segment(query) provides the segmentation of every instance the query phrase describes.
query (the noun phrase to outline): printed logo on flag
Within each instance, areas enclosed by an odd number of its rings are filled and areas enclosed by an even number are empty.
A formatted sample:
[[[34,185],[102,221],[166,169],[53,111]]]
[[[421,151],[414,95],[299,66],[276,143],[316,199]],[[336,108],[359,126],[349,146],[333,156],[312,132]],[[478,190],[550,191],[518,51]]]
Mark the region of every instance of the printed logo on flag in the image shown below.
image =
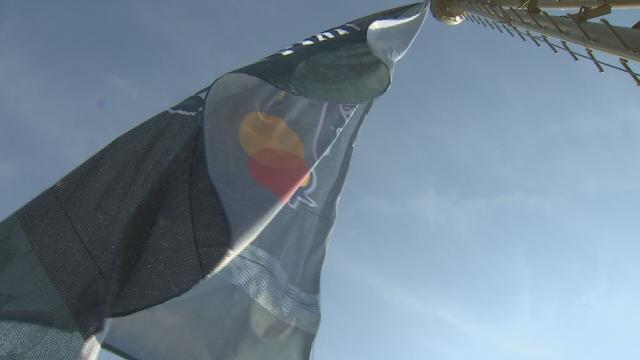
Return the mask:
[[[259,112],[250,112],[244,116],[240,124],[239,136],[241,145],[249,157],[247,165],[252,176],[258,183],[270,191],[285,203],[299,186],[304,186],[310,182],[309,169],[304,159],[304,143],[297,133],[287,125],[281,117]]]
[[[288,48],[280,51],[279,54],[285,56],[291,55],[292,54],[301,48],[304,47],[316,44],[321,42],[350,34],[349,30],[353,31],[354,30],[359,31],[361,30],[358,26],[349,23],[342,26],[321,33],[308,38],[300,42],[294,44]]]
[[[260,112],[250,112],[245,115],[241,121],[239,131],[239,137],[240,143],[249,158],[247,165],[249,172],[256,182],[294,209],[302,202],[311,207],[317,207],[317,202],[311,196],[317,185],[317,177],[315,171],[309,167],[305,161],[305,144],[299,135],[287,125],[285,120],[277,116]],[[314,164],[329,146],[327,142],[333,141],[356,110],[358,105],[340,105],[337,110],[338,114],[327,116],[327,104],[325,104],[314,133],[313,143],[309,144],[312,149]]]
[[[327,104],[323,109],[320,119],[317,124],[313,144],[313,148],[314,162],[318,161],[323,154],[324,148],[328,154],[332,148],[325,148],[322,144],[321,138],[329,139],[331,141],[339,134],[347,122],[353,115],[358,108],[358,104],[342,104],[338,106],[339,116],[327,116]],[[316,188],[317,182],[317,177],[315,167],[308,175],[309,181],[301,185],[290,199],[288,203],[290,207],[295,209],[301,202],[311,207],[317,207],[317,202],[311,196]]]

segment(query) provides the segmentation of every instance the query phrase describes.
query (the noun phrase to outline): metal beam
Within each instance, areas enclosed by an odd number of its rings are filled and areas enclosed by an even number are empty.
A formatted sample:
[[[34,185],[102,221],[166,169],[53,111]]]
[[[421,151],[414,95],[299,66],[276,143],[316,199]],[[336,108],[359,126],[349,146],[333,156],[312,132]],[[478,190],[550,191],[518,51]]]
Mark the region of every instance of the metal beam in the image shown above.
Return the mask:
[[[512,26],[569,42],[591,49],[605,52],[623,58],[640,62],[640,31],[630,28],[614,26],[606,22],[601,22],[580,21],[573,17],[548,15],[547,13],[535,13],[525,10],[517,10],[513,7],[509,11],[509,19],[505,16],[496,16],[500,12],[494,11],[489,12],[480,10],[476,7],[471,6],[471,0],[450,0],[446,2],[448,10],[460,13],[469,13],[508,24]],[[506,1],[501,1],[501,8],[505,7]],[[538,5],[541,6],[545,0],[538,0]],[[567,2],[571,0],[561,0],[560,3]],[[492,4],[494,9],[498,8],[496,4]],[[633,0],[639,3],[640,0]]]
[[[578,9],[581,7],[596,8],[604,4],[604,1],[598,0],[537,0],[537,7],[541,9]],[[640,0],[610,0],[605,3],[612,8],[623,9],[636,8],[640,8]],[[487,3],[500,4],[501,7],[506,8],[512,7],[515,8],[526,8],[529,1],[515,0],[502,0],[497,2],[493,1],[484,1],[481,3]]]

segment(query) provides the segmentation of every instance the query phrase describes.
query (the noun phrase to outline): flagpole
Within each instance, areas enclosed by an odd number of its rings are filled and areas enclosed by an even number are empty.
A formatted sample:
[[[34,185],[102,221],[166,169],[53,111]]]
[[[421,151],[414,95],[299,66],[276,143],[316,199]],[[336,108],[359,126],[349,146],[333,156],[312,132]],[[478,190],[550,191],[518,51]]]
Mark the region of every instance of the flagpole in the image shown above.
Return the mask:
[[[523,2],[519,0],[487,1],[461,0],[434,0],[431,4],[431,12],[438,21],[448,25],[457,25],[466,20],[503,33],[508,33],[514,38],[515,34],[525,42],[528,38],[539,47],[544,43],[556,54],[558,49],[567,51],[576,62],[575,52],[568,47],[567,42],[577,45],[584,48],[588,58],[592,61],[599,72],[603,72],[602,64],[593,53],[593,49],[618,57],[622,67],[615,67],[629,74],[640,87],[640,77],[628,66],[629,61],[640,62],[640,22],[631,27],[614,26],[602,17],[598,22],[589,20],[610,14],[611,10],[640,8],[640,0],[614,0],[606,4],[596,0],[531,0]],[[557,10],[579,7],[579,11],[561,16],[548,14],[544,9]],[[552,44],[548,38],[560,40],[562,46]],[[531,32],[537,33],[534,37]]]
[[[504,8],[519,8],[531,6],[531,4],[537,4],[537,7],[541,9],[559,9],[563,10],[568,9],[577,9],[582,7],[595,8],[604,4],[604,2],[600,0],[539,0],[535,1],[511,0],[504,0],[497,2]],[[611,0],[606,2],[606,4],[613,8],[620,9],[635,9],[640,8],[640,1],[636,0]]]

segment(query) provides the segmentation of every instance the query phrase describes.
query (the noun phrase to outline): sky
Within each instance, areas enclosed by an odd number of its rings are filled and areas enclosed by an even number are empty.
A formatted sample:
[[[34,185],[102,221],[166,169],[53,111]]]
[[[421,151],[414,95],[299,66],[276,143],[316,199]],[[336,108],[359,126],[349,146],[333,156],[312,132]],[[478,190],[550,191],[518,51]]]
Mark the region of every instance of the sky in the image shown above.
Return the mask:
[[[360,133],[342,197],[322,277],[322,322],[315,346],[314,359],[432,359],[591,359],[640,357],[636,336],[640,322],[640,241],[640,100],[640,90],[626,74],[606,70],[603,76],[586,60],[576,64],[565,54],[553,55],[550,51],[470,23],[447,27],[429,17],[409,53],[398,65],[390,91],[376,101]],[[0,9],[0,218],[6,217],[122,133],[209,84],[214,78],[334,25],[403,3],[393,0],[260,1],[238,0],[225,2],[152,0],[95,2],[3,0]],[[615,24],[629,26],[640,19],[638,11],[609,19]]]

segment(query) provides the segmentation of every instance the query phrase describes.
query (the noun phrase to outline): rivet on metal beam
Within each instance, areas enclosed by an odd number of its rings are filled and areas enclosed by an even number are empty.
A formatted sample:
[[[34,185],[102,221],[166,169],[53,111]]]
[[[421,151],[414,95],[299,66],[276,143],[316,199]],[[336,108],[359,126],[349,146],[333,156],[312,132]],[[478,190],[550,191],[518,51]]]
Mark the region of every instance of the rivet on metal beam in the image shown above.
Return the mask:
[[[506,30],[509,35],[511,35],[511,37],[514,37],[513,33],[510,31],[506,25],[503,25],[504,29]]]
[[[594,64],[597,68],[600,73],[603,73],[604,71],[598,60],[595,57],[592,50],[588,48],[585,48],[589,57],[590,57]]]
[[[562,40],[561,43],[565,50],[568,52],[575,62],[578,62],[579,60],[577,56],[575,54],[568,46],[566,42],[566,41]]]
[[[525,3],[525,4],[520,5],[523,6],[526,4],[527,6],[526,10],[530,12],[540,13],[540,10],[538,6],[538,0],[529,0]]]
[[[556,54],[557,54],[557,50],[555,48],[548,39],[549,38],[545,35],[542,36],[542,37],[544,41],[552,51]]]
[[[561,29],[553,18],[553,17],[548,14],[547,12],[543,11],[542,14],[546,16],[549,21],[550,21],[557,31],[561,34],[569,34]]]
[[[600,5],[595,7],[580,6],[579,12],[576,14],[574,14],[580,22],[583,22],[590,19],[603,16],[611,13],[611,7],[608,3],[604,3]]]
[[[628,74],[633,78],[638,86],[640,86],[640,79],[632,70],[629,66],[628,64],[628,60],[624,59],[625,58],[621,58],[619,59],[621,64],[625,69]]]
[[[595,42],[589,35],[582,26],[580,21],[574,16],[569,16],[573,21],[577,27],[589,42]]]
[[[612,35],[626,50],[631,51],[630,47],[627,44],[620,36],[606,19],[602,18],[601,20],[600,18],[600,22],[604,24]]]
[[[519,36],[522,40],[524,42],[526,42],[526,40],[519,30],[515,27],[513,27],[513,29]]]
[[[534,43],[537,47],[541,47],[540,45],[532,35],[528,29],[526,32],[526,33],[529,37]]]
[[[527,24],[518,13],[513,7],[508,8],[513,12],[521,23],[526,24]]]
[[[545,27],[541,25],[538,21],[530,11],[526,11],[526,12],[533,22],[540,28],[545,29]]]

